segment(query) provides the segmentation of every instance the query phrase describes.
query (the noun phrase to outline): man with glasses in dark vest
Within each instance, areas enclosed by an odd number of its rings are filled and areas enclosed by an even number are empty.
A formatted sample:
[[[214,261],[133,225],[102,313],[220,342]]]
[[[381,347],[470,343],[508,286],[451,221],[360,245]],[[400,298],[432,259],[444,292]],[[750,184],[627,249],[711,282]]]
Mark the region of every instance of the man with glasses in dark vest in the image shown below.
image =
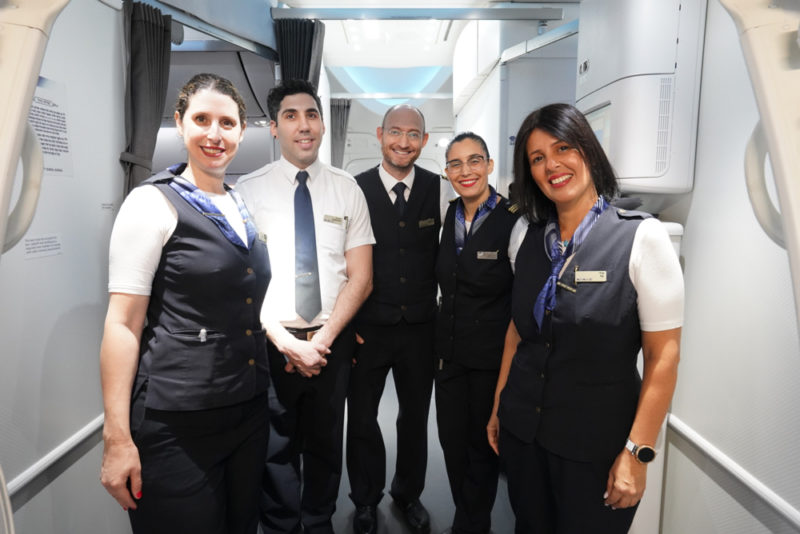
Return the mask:
[[[414,165],[428,139],[423,114],[413,106],[402,104],[388,109],[377,132],[383,155],[381,165],[355,176],[366,197],[376,243],[373,252],[373,291],[360,310],[355,321],[359,345],[348,395],[347,462],[352,501],[355,505],[354,530],[357,534],[377,532],[377,507],[383,495],[386,459],[385,448],[377,418],[379,405],[388,372],[392,370],[399,406],[397,425],[397,463],[389,492],[409,527],[416,532],[427,532],[430,527],[429,514],[419,499],[424,487],[427,460],[427,426],[434,371],[434,323],[437,289],[434,270],[441,224],[452,189],[440,176]]]
[[[271,134],[278,140],[282,158],[240,179],[236,186],[261,232],[265,232],[274,276],[262,309],[262,318],[269,340],[269,360],[273,387],[270,391],[270,432],[261,506],[261,527],[264,533],[333,533],[331,520],[337,498],[342,465],[344,405],[356,342],[351,320],[371,289],[373,235],[364,196],[352,176],[319,161],[318,154],[324,130],[320,100],[313,85],[303,80],[288,80],[273,88],[268,95]]]

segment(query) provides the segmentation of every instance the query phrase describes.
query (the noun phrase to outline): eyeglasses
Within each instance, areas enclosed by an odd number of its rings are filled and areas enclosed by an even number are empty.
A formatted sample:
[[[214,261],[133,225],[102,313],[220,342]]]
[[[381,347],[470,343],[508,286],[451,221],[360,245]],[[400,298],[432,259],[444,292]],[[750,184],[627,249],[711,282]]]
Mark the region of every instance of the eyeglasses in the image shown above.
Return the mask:
[[[388,137],[397,140],[405,136],[409,141],[416,142],[420,141],[422,135],[418,132],[414,131],[408,132],[403,132],[399,130],[395,129],[391,129],[385,132]]]
[[[462,162],[461,160],[453,160],[446,162],[445,167],[448,172],[456,173],[462,169],[463,165],[467,165],[470,170],[474,170],[482,166],[486,159],[484,156],[478,155],[470,156],[466,162]]]

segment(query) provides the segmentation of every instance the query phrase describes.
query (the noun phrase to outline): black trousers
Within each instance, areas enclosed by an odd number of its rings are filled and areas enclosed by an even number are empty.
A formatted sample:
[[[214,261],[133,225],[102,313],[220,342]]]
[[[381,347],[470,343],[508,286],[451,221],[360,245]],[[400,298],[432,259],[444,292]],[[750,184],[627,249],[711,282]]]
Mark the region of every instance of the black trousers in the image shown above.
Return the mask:
[[[133,399],[131,424],[134,441],[139,450],[142,468],[142,497],[137,502],[138,509],[128,511],[133,532],[137,534],[172,534],[180,532],[207,534],[255,534],[258,523],[258,500],[263,462],[268,436],[266,394],[261,395],[247,402],[220,408],[192,411],[163,411],[143,408],[146,387]]]
[[[266,458],[261,505],[261,527],[265,534],[280,533],[333,533],[331,518],[335,510],[342,468],[344,407],[353,354],[355,349],[355,335],[352,327],[346,327],[332,345],[327,364],[317,376],[306,378],[299,374],[284,372],[285,358],[272,344],[269,349],[272,384],[269,394],[270,440]]]
[[[435,378],[436,389],[435,393],[439,438],[444,454],[445,462],[455,509],[455,513],[452,526],[455,533],[484,534],[491,530],[491,513],[495,500],[499,474],[499,458],[489,446],[486,429],[492,408],[499,370],[484,370],[472,369],[454,362],[441,362],[436,371]]]
[[[433,344],[434,322],[410,324],[403,321],[397,325],[385,326],[367,325],[359,326],[359,333],[366,342],[358,347],[357,362],[351,376],[348,398],[347,465],[351,490],[350,499],[358,506],[378,504],[382,497],[386,474],[386,456],[384,443],[378,422],[378,410],[388,371],[392,371],[398,398],[399,410],[397,421],[397,459],[390,493],[394,498],[406,501],[418,499],[424,487],[427,459],[427,425],[433,381]]]
[[[623,534],[628,532],[638,506],[614,510],[604,505],[604,497],[609,471],[613,463],[614,457],[605,462],[579,462],[566,459],[546,450],[537,443],[524,443],[501,426],[499,440],[500,459],[507,476],[510,502],[516,518],[515,534]]]

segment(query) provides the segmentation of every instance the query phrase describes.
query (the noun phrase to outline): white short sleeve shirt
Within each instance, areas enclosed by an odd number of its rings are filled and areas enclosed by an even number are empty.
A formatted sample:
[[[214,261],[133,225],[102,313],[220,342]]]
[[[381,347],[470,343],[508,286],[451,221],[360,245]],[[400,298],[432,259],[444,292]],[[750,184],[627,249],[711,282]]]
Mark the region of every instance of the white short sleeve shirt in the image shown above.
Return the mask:
[[[683,323],[684,289],[683,277],[678,258],[665,227],[657,218],[647,218],[640,223],[635,233],[629,263],[629,276],[636,292],[641,331],[660,331],[681,327]],[[509,246],[509,257],[513,270],[517,253],[527,233],[529,221],[524,216],[519,218],[512,230]]]
[[[329,317],[339,293],[347,281],[345,252],[350,249],[375,243],[365,198],[354,178],[345,172],[317,161],[305,169],[309,174],[307,182],[313,205],[322,308],[319,319],[323,321]],[[239,179],[235,187],[242,197],[259,231],[266,235],[272,273],[272,277],[262,309],[262,320],[278,320],[285,323],[296,320],[294,289],[295,270],[294,215],[294,193],[297,186],[296,174],[301,170],[282,158]]]

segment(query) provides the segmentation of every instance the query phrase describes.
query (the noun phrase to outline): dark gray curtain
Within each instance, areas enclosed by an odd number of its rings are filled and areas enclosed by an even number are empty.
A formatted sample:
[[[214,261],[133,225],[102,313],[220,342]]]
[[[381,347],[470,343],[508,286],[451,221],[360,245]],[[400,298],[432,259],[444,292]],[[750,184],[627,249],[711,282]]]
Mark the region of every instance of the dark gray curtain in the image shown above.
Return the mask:
[[[351,100],[347,99],[330,99],[330,109],[331,117],[330,121],[331,127],[331,163],[333,167],[342,168],[343,164],[343,160],[346,143],[347,131]]]
[[[170,60],[170,39],[171,17],[162,14],[160,10],[144,4],[125,0],[123,7],[123,19],[127,60],[127,80],[125,109],[126,150],[120,154],[120,161],[124,167],[127,192],[152,175],[152,158],[162,117],[167,88]]]
[[[292,19],[277,19],[275,23],[276,38],[282,80],[297,79],[303,79],[309,81],[318,87],[320,74],[325,28],[323,23],[318,20]]]

